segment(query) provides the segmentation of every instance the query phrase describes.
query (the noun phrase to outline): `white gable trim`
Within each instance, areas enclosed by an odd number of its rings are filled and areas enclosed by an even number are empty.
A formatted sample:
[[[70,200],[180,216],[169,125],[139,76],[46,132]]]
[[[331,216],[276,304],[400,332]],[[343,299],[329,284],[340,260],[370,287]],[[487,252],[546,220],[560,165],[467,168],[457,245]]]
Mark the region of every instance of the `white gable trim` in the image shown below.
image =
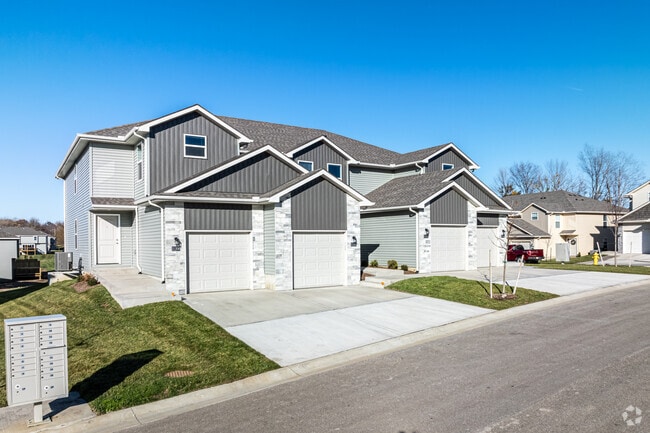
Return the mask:
[[[268,153],[276,157],[293,168],[295,168],[298,173],[308,173],[308,171],[294,161],[271,146],[267,145],[245,154],[229,162],[216,167],[215,168],[190,179],[163,192],[166,193],[176,193],[192,185],[218,173],[250,159],[262,153]]]
[[[442,148],[433,153],[427,157],[421,160],[421,162],[428,163],[431,159],[448,150],[451,149],[455,150],[461,157],[465,159],[471,169],[476,169],[480,168],[472,159],[463,152],[453,143],[449,143]]]
[[[495,193],[477,177],[470,171],[464,167],[463,168],[455,172],[442,181],[446,182],[450,181],[461,173],[464,173],[470,176],[471,179],[477,182],[482,189],[496,201],[508,210],[512,210],[512,208],[501,198]]]
[[[330,140],[326,136],[322,135],[306,143],[295,148],[287,153],[288,156],[293,158],[295,154],[317,143],[322,141],[324,142],[346,158],[348,162],[353,164],[358,163],[354,158],[337,146]]]
[[[276,203],[280,202],[282,197],[319,177],[328,180],[333,185],[360,202],[360,206],[371,206],[375,203],[369,201],[361,194],[324,170],[319,170],[314,172],[313,172],[302,180],[288,187],[283,189],[268,197],[268,201],[272,203]]]
[[[487,209],[487,207],[485,206],[468,192],[459,185],[454,182],[450,182],[449,184],[440,190],[430,196],[416,205],[416,207],[420,208],[424,208],[427,203],[449,191],[451,189],[453,189],[467,199],[471,203],[480,210]]]

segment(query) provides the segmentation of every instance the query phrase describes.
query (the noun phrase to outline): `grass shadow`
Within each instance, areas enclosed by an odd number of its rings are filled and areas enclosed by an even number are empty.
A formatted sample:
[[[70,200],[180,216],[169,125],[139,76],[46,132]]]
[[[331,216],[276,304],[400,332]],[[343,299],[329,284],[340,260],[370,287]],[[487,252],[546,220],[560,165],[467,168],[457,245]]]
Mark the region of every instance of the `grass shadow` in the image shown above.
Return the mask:
[[[71,387],[71,391],[78,392],[85,401],[91,402],[106,392],[113,387],[121,383],[129,376],[144,366],[163,353],[155,348],[150,350],[133,353],[121,356],[110,364],[97,371],[89,377]]]
[[[0,304],[6,303],[27,295],[48,286],[46,282],[42,283],[16,283],[6,284],[0,287]]]

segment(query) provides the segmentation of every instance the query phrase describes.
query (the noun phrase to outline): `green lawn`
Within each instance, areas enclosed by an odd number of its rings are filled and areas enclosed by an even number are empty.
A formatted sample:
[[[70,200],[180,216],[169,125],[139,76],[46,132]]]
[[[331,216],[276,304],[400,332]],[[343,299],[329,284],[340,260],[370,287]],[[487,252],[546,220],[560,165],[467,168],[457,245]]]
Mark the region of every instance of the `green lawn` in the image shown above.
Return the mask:
[[[551,269],[572,270],[581,271],[604,272],[629,274],[650,275],[650,267],[635,266],[629,267],[625,261],[619,261],[618,266],[607,265],[603,266],[600,264],[595,267],[592,263],[592,259],[589,259],[589,261],[582,264],[578,261],[562,264],[561,262],[551,261],[545,261],[538,264],[526,264],[526,266],[532,266],[544,269]]]
[[[427,277],[407,279],[391,284],[388,289],[452,301],[475,306],[499,310],[558,297],[553,294],[520,288],[517,289],[515,299],[498,300],[489,298],[489,282],[468,280],[445,276],[437,276],[435,277]],[[500,285],[494,284],[493,293],[498,296]],[[512,293],[508,287],[506,293]]]
[[[73,391],[78,391],[97,413],[103,413],[141,404],[240,379],[278,368],[278,366],[181,302],[170,301],[122,310],[102,286],[95,286],[86,292],[77,294],[72,287],[74,280],[48,286],[37,286],[0,292],[0,319],[64,313],[68,320],[69,385]],[[3,361],[0,365],[0,405],[6,405],[5,365]],[[174,377],[165,377],[168,372],[192,372],[190,376]],[[0,335],[0,349],[4,360],[4,335]]]

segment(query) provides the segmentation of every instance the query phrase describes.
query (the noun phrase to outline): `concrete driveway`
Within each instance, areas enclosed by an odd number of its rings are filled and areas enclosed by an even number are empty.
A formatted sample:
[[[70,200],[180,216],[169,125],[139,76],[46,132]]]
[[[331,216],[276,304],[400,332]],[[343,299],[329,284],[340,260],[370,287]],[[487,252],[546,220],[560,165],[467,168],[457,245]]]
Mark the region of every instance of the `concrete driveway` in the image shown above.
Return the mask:
[[[399,336],[488,313],[492,310],[381,289],[354,286],[298,290],[289,292],[262,291],[251,291],[193,294],[186,296],[185,302],[197,311],[220,325],[230,333],[282,366],[286,366],[340,352]]]

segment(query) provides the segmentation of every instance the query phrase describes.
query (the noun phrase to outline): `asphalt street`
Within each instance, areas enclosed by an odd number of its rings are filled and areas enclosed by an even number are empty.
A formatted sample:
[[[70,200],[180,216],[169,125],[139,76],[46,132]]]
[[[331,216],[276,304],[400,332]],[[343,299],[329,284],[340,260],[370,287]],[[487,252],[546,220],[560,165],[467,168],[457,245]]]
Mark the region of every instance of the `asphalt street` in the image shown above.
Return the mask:
[[[650,285],[645,281],[637,287],[573,301],[402,350],[374,357],[210,406],[124,431],[133,432],[301,432],[402,432],[406,433],[441,432],[650,432]]]

